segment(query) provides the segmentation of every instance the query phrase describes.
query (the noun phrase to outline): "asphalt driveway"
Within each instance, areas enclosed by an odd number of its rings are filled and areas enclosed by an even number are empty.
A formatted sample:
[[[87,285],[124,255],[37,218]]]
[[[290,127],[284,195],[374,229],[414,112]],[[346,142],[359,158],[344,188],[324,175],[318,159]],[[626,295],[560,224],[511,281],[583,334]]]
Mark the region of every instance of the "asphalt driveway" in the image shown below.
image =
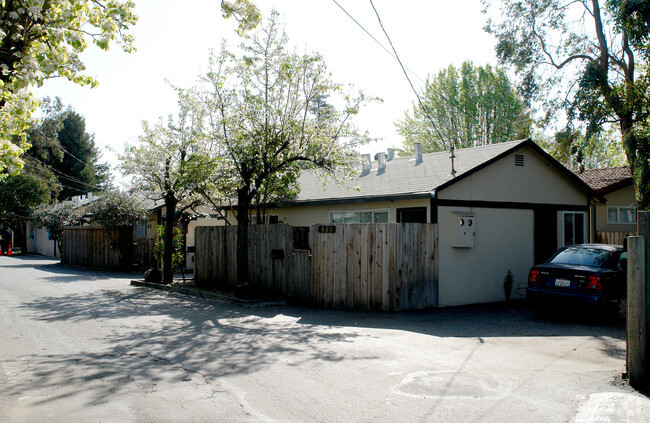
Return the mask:
[[[103,273],[62,267],[52,260],[33,257],[0,257],[0,416],[1,422],[164,422],[229,421],[308,422],[472,422],[544,422],[649,421],[650,399],[630,389],[620,377],[625,368],[624,326],[578,314],[559,314],[542,320],[523,304],[477,306],[395,314],[329,311],[287,307],[251,307],[195,298],[129,285],[132,275]]]

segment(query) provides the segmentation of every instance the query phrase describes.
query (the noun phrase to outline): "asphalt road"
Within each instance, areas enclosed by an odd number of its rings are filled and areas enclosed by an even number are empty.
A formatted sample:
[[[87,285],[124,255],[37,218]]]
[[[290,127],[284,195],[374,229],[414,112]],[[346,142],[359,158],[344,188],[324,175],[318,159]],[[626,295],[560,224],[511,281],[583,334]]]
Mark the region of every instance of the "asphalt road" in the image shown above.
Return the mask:
[[[620,377],[625,368],[624,327],[580,315],[565,315],[543,320],[521,304],[452,308],[435,311],[393,314],[327,311],[285,307],[245,307],[128,285],[132,276],[65,268],[46,258],[1,256],[0,261],[0,422],[217,422],[563,422],[650,421],[650,399],[633,391]]]

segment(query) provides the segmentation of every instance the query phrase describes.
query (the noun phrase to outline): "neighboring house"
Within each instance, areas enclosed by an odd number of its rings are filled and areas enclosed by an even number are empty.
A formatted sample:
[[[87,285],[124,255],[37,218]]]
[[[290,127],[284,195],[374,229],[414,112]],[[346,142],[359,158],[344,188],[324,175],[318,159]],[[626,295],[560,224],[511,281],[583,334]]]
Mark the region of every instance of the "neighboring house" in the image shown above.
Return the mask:
[[[589,219],[590,206],[603,202],[604,198],[529,139],[465,149],[397,158],[380,152],[372,163],[368,154],[359,176],[344,187],[329,183],[325,185],[310,171],[303,172],[299,180],[300,192],[295,199],[281,203],[268,212],[269,219],[300,227],[316,224],[366,222],[421,222],[438,224],[439,282],[438,305],[445,306],[504,300],[503,281],[509,269],[514,276],[515,288],[526,285],[529,267],[544,260],[560,246],[591,241]]]
[[[623,240],[626,235],[637,233],[637,209],[633,181],[629,168],[625,167],[613,167],[615,168],[589,169],[576,173],[580,178],[599,194],[605,197],[606,203],[593,206],[592,211],[594,225],[594,230],[596,234],[595,240],[599,242],[623,245]]]
[[[50,257],[60,257],[60,252],[58,249],[56,241],[52,239],[49,232],[46,228],[40,227],[31,219],[27,219],[26,224],[27,248],[27,253],[32,253]],[[89,192],[88,194],[71,197],[70,201],[74,202],[78,207],[83,207],[98,199],[93,193]]]

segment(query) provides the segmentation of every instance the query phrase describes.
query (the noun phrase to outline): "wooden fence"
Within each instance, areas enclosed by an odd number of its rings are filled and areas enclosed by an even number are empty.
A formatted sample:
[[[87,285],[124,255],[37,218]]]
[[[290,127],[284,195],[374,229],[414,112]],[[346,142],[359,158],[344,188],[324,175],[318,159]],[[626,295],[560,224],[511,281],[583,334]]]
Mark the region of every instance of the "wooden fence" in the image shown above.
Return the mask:
[[[145,270],[155,264],[152,255],[153,241],[145,238],[138,238],[134,241],[132,228],[127,228],[120,230],[118,239],[114,241],[104,227],[81,226],[79,227],[65,227],[63,231],[61,261],[65,264],[76,266],[128,272]],[[118,255],[117,242],[122,246],[122,256]]]
[[[307,301],[311,295],[310,284],[310,251],[293,249],[293,228],[288,225],[279,224],[277,225],[252,225],[248,228],[249,236],[249,278],[258,286]],[[207,226],[195,228],[195,261],[194,278],[199,287],[227,290],[233,290],[237,284],[237,272],[236,268],[237,254],[237,226]]]
[[[288,225],[254,225],[249,228],[249,258],[248,263],[250,283],[323,307],[341,309],[386,310],[394,311],[437,307],[438,289],[437,247],[438,227],[434,224],[413,224],[361,224],[315,225],[310,228],[310,251],[293,249],[293,228]],[[199,286],[231,290],[236,284],[236,227],[213,227],[196,227],[195,238],[195,280]]]
[[[619,245],[624,246],[624,239],[629,235],[636,235],[632,233],[618,232],[596,232],[596,242],[600,243],[609,244]]]

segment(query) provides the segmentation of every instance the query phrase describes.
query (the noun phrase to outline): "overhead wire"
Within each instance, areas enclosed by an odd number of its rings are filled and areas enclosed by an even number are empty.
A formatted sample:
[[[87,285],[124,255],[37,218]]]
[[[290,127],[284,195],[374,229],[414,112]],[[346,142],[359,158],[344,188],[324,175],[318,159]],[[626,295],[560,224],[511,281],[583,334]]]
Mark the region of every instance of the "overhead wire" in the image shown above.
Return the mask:
[[[378,40],[362,25],[344,8],[335,0],[331,0],[356,24],[360,28],[385,51],[393,58],[396,59],[395,55]],[[426,82],[413,71],[407,67],[406,69],[414,76],[419,80],[424,83]]]
[[[95,185],[89,184],[74,177],[58,170],[44,163],[40,160],[26,153],[25,152],[25,156],[26,156],[36,161],[42,165],[46,168],[54,172],[59,174],[63,178],[68,180],[68,181],[87,186],[88,187],[99,190],[102,190],[102,188]],[[86,193],[86,191],[71,187],[67,186],[65,188],[70,188],[83,193]]]
[[[373,1],[369,0],[372,7],[375,13],[381,28],[385,35],[395,55],[395,57],[399,64],[409,84],[415,95],[422,110],[438,135],[444,144],[444,138],[432,119],[424,105],[407,72],[394,46],[390,37],[385,29],[381,19],[377,10],[374,5]]]
[[[51,183],[58,186],[67,188],[82,193],[86,193],[86,191],[84,190],[61,183],[58,179],[55,181],[50,180],[43,177],[43,176],[32,173],[30,173],[30,176],[40,180],[49,184]],[[34,165],[30,164],[28,165],[32,166]]]
[[[390,51],[379,41],[357,20],[339,3],[335,0],[332,0],[351,20],[369,36],[393,58],[397,60],[402,68],[407,70],[416,78],[420,81],[426,84],[426,82],[413,71],[404,65],[396,54]],[[469,112],[463,108],[456,102],[452,100],[430,85],[427,87],[431,92],[441,98],[450,105],[457,111],[465,115],[469,115]],[[419,101],[419,105],[429,121],[433,121],[432,120],[421,100],[416,92]],[[381,24],[381,20],[373,4],[373,8]],[[440,133],[434,124],[434,128],[440,137]],[[382,25],[383,30],[390,42],[390,39]],[[411,88],[414,89],[412,84],[409,78],[409,83],[411,83]],[[391,41],[391,46],[395,51],[394,47]],[[441,136],[440,138],[444,140]]]

